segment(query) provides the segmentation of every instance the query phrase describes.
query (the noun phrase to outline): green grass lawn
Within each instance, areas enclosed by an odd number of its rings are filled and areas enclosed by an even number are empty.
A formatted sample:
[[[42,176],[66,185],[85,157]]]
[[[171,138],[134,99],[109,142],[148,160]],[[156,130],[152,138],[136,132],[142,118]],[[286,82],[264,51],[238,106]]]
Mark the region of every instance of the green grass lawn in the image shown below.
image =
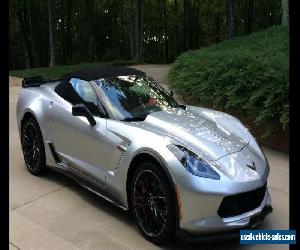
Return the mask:
[[[73,71],[81,69],[100,66],[107,65],[132,65],[136,63],[132,61],[111,61],[113,62],[97,63],[83,63],[71,65],[63,65],[51,67],[37,68],[28,69],[20,70],[13,70],[9,71],[9,75],[22,78],[36,76],[43,76],[45,80],[46,79],[55,79],[60,78],[64,75]]]

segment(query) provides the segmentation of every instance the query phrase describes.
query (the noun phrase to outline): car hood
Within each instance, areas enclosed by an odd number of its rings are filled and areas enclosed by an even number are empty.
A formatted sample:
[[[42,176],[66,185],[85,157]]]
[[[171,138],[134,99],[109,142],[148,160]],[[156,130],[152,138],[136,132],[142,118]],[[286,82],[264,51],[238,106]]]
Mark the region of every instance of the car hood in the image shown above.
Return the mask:
[[[155,112],[148,115],[144,122],[140,123],[144,128],[167,136],[182,144],[186,145],[196,153],[200,155],[203,159],[215,161],[229,154],[235,153],[240,151],[249,143],[250,137],[246,135],[242,136],[238,135],[237,131],[231,131],[237,127],[235,125],[231,130],[228,125],[222,123],[222,117],[209,116],[208,109],[201,109],[189,106],[188,106],[186,110],[180,108],[176,108],[165,111]],[[228,119],[228,115],[218,112],[225,115],[224,120]]]
[[[266,181],[269,171],[269,167],[267,161],[255,140],[248,130],[239,120],[232,116],[225,113],[204,108],[198,107],[188,106],[185,110],[180,108],[176,108],[165,111],[156,112],[148,115],[146,119],[142,122],[136,122],[135,125],[147,130],[165,137],[173,144],[179,143],[191,150],[224,174],[230,179],[236,182],[240,182],[255,181],[258,187]]]

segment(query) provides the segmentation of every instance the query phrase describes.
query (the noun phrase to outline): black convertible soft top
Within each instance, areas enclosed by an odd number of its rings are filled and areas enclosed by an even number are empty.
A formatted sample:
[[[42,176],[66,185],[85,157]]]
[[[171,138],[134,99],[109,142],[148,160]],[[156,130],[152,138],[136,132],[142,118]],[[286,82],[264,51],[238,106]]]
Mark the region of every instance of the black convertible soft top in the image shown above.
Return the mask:
[[[66,75],[61,79],[51,80],[44,80],[42,76],[37,76],[26,78],[23,79],[22,85],[24,88],[29,87],[37,87],[43,84],[44,84],[55,81],[61,81],[59,85],[57,85],[63,88],[70,86],[69,85],[69,80],[72,78],[77,78],[88,81],[104,78],[120,76],[137,75],[145,75],[145,73],[139,70],[133,68],[122,66],[100,66],[98,67],[94,67],[75,71]]]
[[[114,77],[118,76],[139,75],[145,75],[145,73],[139,70],[133,68],[121,66],[102,66],[98,67],[94,67],[73,72],[71,74],[67,75],[67,80],[71,79],[72,78],[79,78],[86,81],[97,80],[103,78]]]
[[[71,78],[77,78],[88,81],[97,80],[103,78],[115,77],[119,76],[140,75],[145,75],[145,73],[141,71],[129,67],[111,66],[100,66],[102,67],[97,67],[76,71],[67,75],[55,88],[55,92],[60,96],[73,104],[80,103],[84,103],[88,106],[88,103],[85,103],[77,94],[72,86],[69,82]]]

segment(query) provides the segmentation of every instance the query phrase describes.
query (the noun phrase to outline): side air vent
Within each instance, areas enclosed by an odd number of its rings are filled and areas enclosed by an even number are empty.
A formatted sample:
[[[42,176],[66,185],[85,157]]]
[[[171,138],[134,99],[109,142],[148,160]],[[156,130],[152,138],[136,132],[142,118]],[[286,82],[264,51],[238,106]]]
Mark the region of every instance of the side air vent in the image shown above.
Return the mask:
[[[123,158],[124,154],[122,153],[120,158],[116,165],[115,171],[117,171],[119,168],[121,162]]]
[[[61,163],[61,161],[59,157],[56,152],[52,143],[48,143],[51,153],[56,163]]]

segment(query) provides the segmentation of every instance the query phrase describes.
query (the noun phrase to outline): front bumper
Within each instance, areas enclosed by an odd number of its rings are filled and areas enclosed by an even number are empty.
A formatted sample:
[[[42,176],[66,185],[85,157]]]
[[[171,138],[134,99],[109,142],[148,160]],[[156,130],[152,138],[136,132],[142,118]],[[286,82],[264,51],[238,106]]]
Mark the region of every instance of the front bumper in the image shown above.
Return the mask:
[[[243,227],[243,228],[226,231],[211,233],[201,234],[197,235],[188,233],[183,230],[178,230],[177,235],[177,236],[186,241],[191,242],[197,242],[214,241],[218,241],[231,239],[236,238],[240,236],[240,229],[252,229],[256,227],[263,222],[264,219],[268,214],[272,213],[273,209],[271,205],[267,206],[265,206],[261,212],[258,215],[251,217],[247,227]]]
[[[253,225],[253,218],[261,214],[266,215],[265,211],[271,211],[265,208],[271,207],[271,198],[267,188],[259,206],[249,211],[235,216],[223,218],[218,215],[218,210],[222,201],[225,196],[242,193],[262,187],[266,181],[261,180],[253,182],[237,183],[217,181],[205,178],[193,177],[192,175],[179,177],[176,184],[178,191],[180,206],[181,217],[179,221],[179,228],[190,235],[200,235],[222,232],[227,232],[230,234],[236,229],[246,228]]]

